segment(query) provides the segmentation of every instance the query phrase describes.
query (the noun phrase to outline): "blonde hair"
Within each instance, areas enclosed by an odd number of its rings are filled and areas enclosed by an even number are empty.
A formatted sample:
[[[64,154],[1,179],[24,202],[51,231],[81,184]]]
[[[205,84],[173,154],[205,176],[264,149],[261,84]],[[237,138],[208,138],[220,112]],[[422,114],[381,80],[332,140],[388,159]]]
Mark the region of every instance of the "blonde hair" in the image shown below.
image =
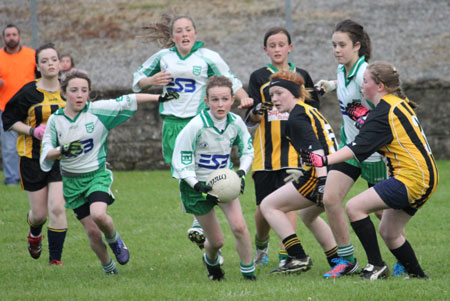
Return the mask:
[[[310,94],[306,89],[304,85],[304,80],[302,76],[295,72],[287,71],[281,71],[274,73],[270,76],[270,80],[278,79],[282,79],[294,82],[295,83],[300,86],[300,97],[306,101],[312,101],[311,95]]]
[[[402,89],[399,75],[396,69],[392,64],[385,62],[374,62],[367,67],[367,69],[370,73],[370,76],[376,84],[383,83],[385,88],[385,91],[407,101],[414,110],[418,105],[414,102],[409,100],[404,93]]]
[[[173,27],[175,22],[181,19],[186,19],[190,21],[195,31],[196,31],[196,27],[194,22],[192,18],[188,16],[184,15],[172,16],[168,14],[163,14],[158,22],[156,22],[148,26],[143,27],[150,32],[147,34],[144,37],[157,42],[160,47],[165,48],[169,48],[175,46],[175,43],[171,39],[173,31]]]

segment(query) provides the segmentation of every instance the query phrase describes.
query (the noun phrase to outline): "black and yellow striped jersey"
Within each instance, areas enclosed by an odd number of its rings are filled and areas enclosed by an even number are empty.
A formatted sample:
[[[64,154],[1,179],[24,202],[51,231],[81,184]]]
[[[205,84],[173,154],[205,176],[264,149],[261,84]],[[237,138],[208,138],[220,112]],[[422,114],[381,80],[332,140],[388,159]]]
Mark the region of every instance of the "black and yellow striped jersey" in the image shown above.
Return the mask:
[[[289,116],[287,127],[285,135],[297,152],[301,149],[312,151],[323,149],[325,155],[333,153],[337,150],[337,141],[331,126],[322,114],[315,108],[305,103],[304,101],[300,100],[294,107]]]
[[[15,123],[20,121],[32,127],[36,127],[42,124],[46,124],[48,119],[52,113],[65,106],[66,102],[62,98],[59,90],[55,92],[49,92],[36,87],[36,85],[39,80],[30,82],[22,87],[13,97],[8,103],[2,116],[4,129],[9,130]],[[39,159],[41,146],[41,141],[29,135],[19,134],[17,142],[17,150],[19,155],[33,159]]]
[[[265,113],[254,135],[254,147],[255,155],[252,166],[252,171],[271,170],[278,170],[283,168],[298,167],[300,163],[296,152],[292,147],[284,135],[289,117],[289,113],[280,113],[275,107]],[[270,101],[269,88],[270,76],[279,70],[269,64],[268,65],[253,72],[250,77],[248,89],[249,96],[254,99],[254,106],[261,102],[266,102]],[[305,88],[311,93],[312,101],[308,103],[319,108],[319,99],[317,94],[314,89],[314,84],[308,72],[300,68],[296,68],[293,63],[289,63],[290,67],[290,71],[299,73],[303,78],[305,82]]]
[[[412,207],[420,208],[436,189],[438,184],[439,178],[437,167],[435,160],[425,134],[416,115],[406,99],[404,100],[393,95],[386,95],[381,100],[377,106],[372,110],[360,132],[353,142],[347,145],[353,152],[358,160],[362,161],[371,154],[376,151],[385,156],[386,163],[390,176],[395,178],[407,186],[409,201]]]

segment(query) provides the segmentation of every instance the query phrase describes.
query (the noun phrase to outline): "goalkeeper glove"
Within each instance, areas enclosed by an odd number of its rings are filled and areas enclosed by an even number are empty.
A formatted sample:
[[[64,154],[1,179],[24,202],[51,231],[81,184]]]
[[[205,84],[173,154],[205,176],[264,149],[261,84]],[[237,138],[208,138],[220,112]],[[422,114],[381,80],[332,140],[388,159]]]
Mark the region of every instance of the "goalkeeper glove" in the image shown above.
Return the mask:
[[[334,80],[329,80],[331,81],[325,80],[319,80],[314,86],[315,90],[321,95],[325,95],[325,94],[330,92],[336,89],[336,84]]]
[[[325,189],[326,177],[327,176],[322,176],[324,177],[318,177],[318,182],[316,188],[316,202],[317,206],[321,207],[325,206],[323,204],[323,197]]]
[[[40,124],[39,126],[35,128],[33,127],[30,128],[29,132],[30,136],[32,136],[39,140],[42,140],[45,130],[46,126],[45,124]]]
[[[219,201],[217,197],[213,195],[208,193],[209,192],[212,190],[212,187],[203,183],[199,182],[197,182],[194,186],[193,188],[198,192],[202,194],[202,195],[207,201],[211,201],[216,204],[218,204]]]
[[[253,108],[252,113],[255,115],[262,115],[267,111],[272,109],[273,107],[273,103],[271,102],[260,102]]]
[[[347,109],[346,107],[346,112],[351,119],[355,121],[354,124],[356,128],[361,129],[364,124],[367,117],[370,111],[359,103],[355,102],[352,103],[348,104]]]
[[[322,167],[328,165],[328,161],[327,156],[323,156],[301,149],[300,151],[300,155],[302,159],[303,163],[304,163],[309,166],[320,167]]]
[[[285,172],[289,175],[283,179],[285,183],[292,181],[297,182],[298,184],[298,180],[302,175],[303,177],[303,173],[301,170],[297,169],[289,169]]]
[[[73,142],[65,144],[66,145],[61,146],[60,152],[61,150],[61,155],[69,157],[75,157],[79,155],[83,152],[82,145],[80,141],[73,141]]]
[[[165,93],[159,96],[158,100],[160,103],[172,100],[177,99],[179,98],[179,94],[176,91],[172,90],[167,90]]]

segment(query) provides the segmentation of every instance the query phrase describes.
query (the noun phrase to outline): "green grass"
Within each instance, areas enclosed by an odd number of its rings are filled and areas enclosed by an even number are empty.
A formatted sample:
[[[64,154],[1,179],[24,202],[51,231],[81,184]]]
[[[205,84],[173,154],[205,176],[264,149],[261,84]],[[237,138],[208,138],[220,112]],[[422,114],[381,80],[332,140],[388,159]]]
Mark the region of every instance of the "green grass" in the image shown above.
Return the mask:
[[[103,274],[99,262],[89,247],[84,230],[71,211],[67,211],[69,227],[63,256],[64,266],[60,267],[48,266],[46,238],[41,259],[35,260],[31,259],[26,248],[26,237],[28,229],[25,218],[29,206],[26,193],[18,187],[0,187],[0,287],[2,300],[159,300],[225,300],[230,299],[253,300],[362,300],[449,300],[450,256],[449,228],[450,214],[449,196],[450,161],[439,161],[440,185],[433,197],[416,215],[406,227],[407,236],[414,248],[421,264],[433,280],[427,281],[390,278],[384,281],[361,281],[357,275],[335,280],[326,280],[321,277],[328,269],[323,252],[305,226],[300,223],[298,233],[308,254],[312,256],[314,263],[313,269],[301,275],[277,276],[268,274],[277,264],[276,256],[279,238],[272,232],[268,266],[257,270],[259,281],[252,283],[244,282],[239,271],[239,259],[234,248],[233,238],[222,212],[218,213],[225,235],[224,256],[227,281],[216,283],[209,280],[201,261],[202,252],[187,239],[186,232],[192,221],[191,215],[182,213],[176,180],[170,178],[169,171],[149,171],[115,172],[114,190],[117,200],[108,210],[131,253],[131,260],[127,265],[118,267],[120,275],[108,276]],[[255,210],[253,184],[249,179],[246,192],[241,199],[246,220],[253,238],[255,232],[253,216]],[[352,232],[352,240],[356,249],[356,256],[362,265],[366,265],[367,259],[356,236]],[[383,258],[391,268],[396,261],[379,238]],[[358,181],[350,193],[353,195],[363,190],[366,184]],[[4,174],[0,174],[2,183]],[[376,218],[371,219],[377,224]]]

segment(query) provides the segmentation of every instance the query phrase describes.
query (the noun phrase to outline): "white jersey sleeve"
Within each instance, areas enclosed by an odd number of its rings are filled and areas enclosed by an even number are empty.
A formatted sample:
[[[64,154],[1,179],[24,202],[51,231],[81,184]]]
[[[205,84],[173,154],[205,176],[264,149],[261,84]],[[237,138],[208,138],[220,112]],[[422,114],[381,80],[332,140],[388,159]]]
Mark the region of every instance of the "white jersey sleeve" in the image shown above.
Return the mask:
[[[141,79],[148,77],[150,77],[157,73],[161,71],[160,62],[162,57],[170,51],[167,49],[163,49],[153,55],[146,60],[133,75],[133,84],[132,88],[133,92],[141,92],[142,90],[138,84]]]
[[[162,115],[173,116],[179,118],[192,118],[201,112],[207,106],[204,102],[206,95],[206,85],[208,78],[214,75],[222,75],[230,79],[233,85],[232,87],[234,92],[241,88],[243,84],[232,73],[228,66],[218,53],[202,47],[203,42],[196,42],[191,53],[187,56],[183,58],[180,57],[175,47],[162,50],[152,56],[134,73],[133,80],[133,91],[137,92],[141,90],[138,83],[142,78],[151,76],[163,70],[167,71],[171,74],[172,80],[168,85],[163,87],[164,92],[170,90],[177,92],[179,95],[178,99],[171,100],[160,104],[158,112]]]
[[[229,113],[227,117],[227,124],[224,130],[218,130],[209,114],[209,110],[204,110],[200,114],[190,121],[177,137],[174,152],[172,163],[173,171],[173,177],[181,179],[185,179],[189,177],[194,177],[201,181],[205,181],[210,173],[217,169],[233,167],[230,156],[233,145],[237,145],[240,157],[247,161],[253,159],[253,148],[251,136],[241,117],[233,113]]]
[[[47,124],[42,141],[41,151],[40,158],[40,166],[42,171],[47,172],[51,170],[55,160],[45,160],[49,151],[57,147],[58,145],[57,138],[57,134],[55,126],[55,121],[56,115],[51,115],[48,120]]]
[[[189,122],[177,136],[173,153],[172,164],[173,171],[172,173],[174,178],[183,179],[190,177],[196,177],[195,164],[196,166],[195,153],[197,146],[197,139],[201,134],[204,129],[203,124],[198,115]]]
[[[82,153],[76,156],[62,156],[60,163],[62,173],[82,174],[94,171],[105,165],[107,153],[107,137],[110,130],[128,119],[136,112],[137,106],[136,96],[132,94],[109,100],[100,100],[95,102],[87,103],[84,109],[73,120],[65,115],[63,109],[56,111],[50,118],[48,128],[44,134],[43,147],[41,155],[41,168],[48,171],[52,163],[44,159],[50,149],[75,141],[80,141],[82,145]]]

